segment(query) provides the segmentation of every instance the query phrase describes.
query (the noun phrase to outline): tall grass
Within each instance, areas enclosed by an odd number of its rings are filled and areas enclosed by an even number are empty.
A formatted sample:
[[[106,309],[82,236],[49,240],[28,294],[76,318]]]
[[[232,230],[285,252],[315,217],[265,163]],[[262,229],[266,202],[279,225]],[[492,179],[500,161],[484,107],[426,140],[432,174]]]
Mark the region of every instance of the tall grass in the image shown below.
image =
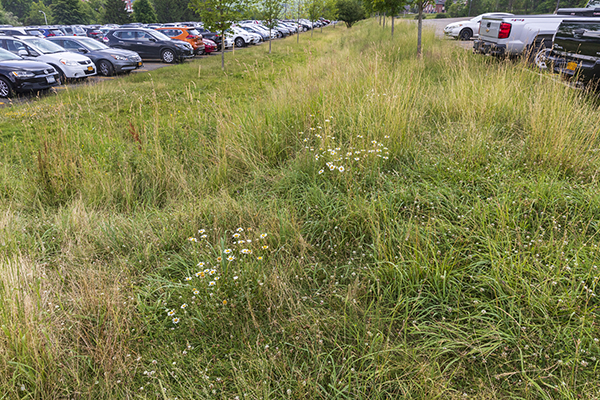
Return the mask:
[[[572,89],[521,64],[478,57],[424,33],[424,59],[416,59],[414,24],[401,23],[393,40],[372,20],[350,29],[325,29],[322,35],[278,41],[268,57],[263,46],[231,53],[225,75],[216,59],[202,60],[73,90],[1,111],[0,217],[0,351],[0,387],[7,398],[390,398],[597,398],[600,394],[597,384],[600,330],[597,325],[599,167],[598,112],[593,94]],[[252,241],[237,245],[236,233]]]

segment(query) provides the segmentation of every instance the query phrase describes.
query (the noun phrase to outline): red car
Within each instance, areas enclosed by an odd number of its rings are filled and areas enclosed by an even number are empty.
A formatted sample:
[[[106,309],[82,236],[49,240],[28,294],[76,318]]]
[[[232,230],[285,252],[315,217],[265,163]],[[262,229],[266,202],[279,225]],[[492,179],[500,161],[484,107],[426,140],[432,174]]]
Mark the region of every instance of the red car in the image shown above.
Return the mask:
[[[203,54],[209,54],[213,52],[217,51],[217,44],[213,41],[209,39],[203,38],[202,41],[203,41],[205,46]]]

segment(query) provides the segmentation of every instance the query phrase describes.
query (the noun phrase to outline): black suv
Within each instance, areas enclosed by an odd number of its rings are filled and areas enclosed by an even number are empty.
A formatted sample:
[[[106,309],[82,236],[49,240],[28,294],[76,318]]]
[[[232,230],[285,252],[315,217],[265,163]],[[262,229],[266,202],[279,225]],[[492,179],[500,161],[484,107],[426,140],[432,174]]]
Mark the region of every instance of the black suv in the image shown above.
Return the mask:
[[[102,40],[102,42],[110,47],[134,51],[138,53],[142,59],[160,59],[164,62],[171,63],[194,57],[194,52],[192,46],[188,43],[177,40],[173,40],[160,32],[149,29],[141,28],[119,28],[110,30]]]

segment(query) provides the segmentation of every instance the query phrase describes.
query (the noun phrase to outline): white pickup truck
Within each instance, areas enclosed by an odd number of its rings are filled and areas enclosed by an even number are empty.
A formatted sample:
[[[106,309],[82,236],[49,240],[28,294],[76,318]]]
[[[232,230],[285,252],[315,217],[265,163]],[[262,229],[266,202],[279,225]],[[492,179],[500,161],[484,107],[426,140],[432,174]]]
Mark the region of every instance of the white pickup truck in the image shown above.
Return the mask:
[[[590,0],[585,8],[571,9],[559,9],[556,14],[540,15],[518,15],[502,17],[498,16],[490,16],[482,18],[479,28],[479,39],[474,42],[474,52],[499,56],[513,56],[524,55],[533,60],[536,55],[545,49],[552,49],[552,41],[558,27],[563,20],[585,16],[600,16],[600,0]]]

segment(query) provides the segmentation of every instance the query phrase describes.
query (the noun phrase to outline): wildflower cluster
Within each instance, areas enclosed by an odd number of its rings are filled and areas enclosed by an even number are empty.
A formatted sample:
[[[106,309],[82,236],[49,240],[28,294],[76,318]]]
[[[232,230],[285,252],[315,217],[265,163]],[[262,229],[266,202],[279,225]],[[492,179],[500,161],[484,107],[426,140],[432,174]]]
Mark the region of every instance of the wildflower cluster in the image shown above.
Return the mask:
[[[310,127],[308,133],[300,132],[300,134],[305,136],[303,140],[304,146],[307,150],[314,154],[315,161],[324,162],[324,167],[319,170],[319,174],[323,174],[326,170],[343,173],[347,170],[355,169],[362,163],[369,159],[373,159],[380,158],[386,160],[389,158],[389,149],[383,141],[365,139],[364,135],[357,135],[345,141],[335,135],[333,127],[330,124],[332,117],[329,119],[325,119],[325,128],[318,124],[316,128]],[[389,139],[389,135],[385,135],[384,140]]]
[[[182,278],[182,285],[183,291],[178,298],[182,301],[178,306],[164,309],[172,324],[179,324],[187,314],[192,314],[198,312],[198,306],[203,303],[212,306],[226,306],[232,302],[229,298],[232,294],[231,286],[235,287],[239,278],[238,274],[244,271],[244,267],[254,262],[261,262],[268,253],[267,233],[255,234],[252,228],[245,229],[241,227],[234,230],[225,232],[226,237],[219,238],[214,244],[210,242],[207,229],[199,229],[198,234],[187,239],[191,244],[191,252],[195,265],[194,270],[190,268]]]

